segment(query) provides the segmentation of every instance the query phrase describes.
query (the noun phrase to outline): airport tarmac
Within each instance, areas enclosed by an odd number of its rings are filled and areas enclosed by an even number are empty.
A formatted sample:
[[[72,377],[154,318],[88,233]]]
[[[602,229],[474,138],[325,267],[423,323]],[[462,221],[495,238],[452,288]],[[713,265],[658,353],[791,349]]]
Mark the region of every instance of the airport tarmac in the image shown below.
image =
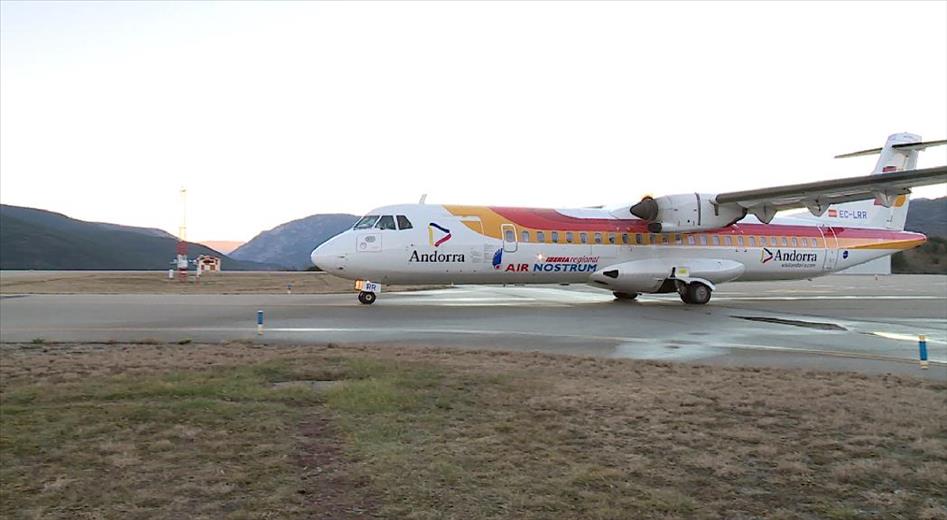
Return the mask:
[[[784,366],[877,373],[893,372],[947,380],[947,276],[905,275],[881,276],[839,275],[805,281],[735,283],[721,286],[708,306],[683,305],[675,294],[642,296],[635,302],[615,302],[609,293],[585,286],[460,286],[447,289],[382,294],[373,306],[358,304],[354,294],[290,295],[173,295],[111,294],[29,295],[5,294],[0,297],[0,338],[3,342],[58,341],[203,341],[252,340],[269,344],[338,343],[431,345],[557,353],[732,365]],[[917,334],[926,334],[931,366],[926,372],[918,369]],[[257,336],[256,310],[265,311],[264,336]]]

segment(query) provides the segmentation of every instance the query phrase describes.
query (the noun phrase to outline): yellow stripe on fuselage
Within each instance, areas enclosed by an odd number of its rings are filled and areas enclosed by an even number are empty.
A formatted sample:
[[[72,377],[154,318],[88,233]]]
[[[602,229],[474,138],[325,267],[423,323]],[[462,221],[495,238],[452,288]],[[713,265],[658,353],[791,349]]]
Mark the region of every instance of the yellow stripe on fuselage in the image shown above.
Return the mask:
[[[849,246],[848,249],[878,249],[901,250],[910,249],[921,245],[925,243],[927,239],[914,239],[910,240],[888,241]]]
[[[477,217],[482,225],[482,230],[477,223],[466,220],[462,220],[463,224],[474,232],[496,239],[501,239],[500,229],[502,224],[512,224],[509,220],[492,211],[489,207],[479,206],[449,205],[444,207],[448,212],[457,217]]]

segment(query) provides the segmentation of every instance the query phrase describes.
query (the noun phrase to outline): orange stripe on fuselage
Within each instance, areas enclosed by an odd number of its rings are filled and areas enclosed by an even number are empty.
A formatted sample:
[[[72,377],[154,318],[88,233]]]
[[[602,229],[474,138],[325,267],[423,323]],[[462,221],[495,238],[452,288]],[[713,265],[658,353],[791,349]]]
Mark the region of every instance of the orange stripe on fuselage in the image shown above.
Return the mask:
[[[849,246],[848,249],[879,249],[902,250],[910,249],[924,244],[928,240],[925,238],[921,239],[913,239],[894,241],[885,241],[873,243]]]

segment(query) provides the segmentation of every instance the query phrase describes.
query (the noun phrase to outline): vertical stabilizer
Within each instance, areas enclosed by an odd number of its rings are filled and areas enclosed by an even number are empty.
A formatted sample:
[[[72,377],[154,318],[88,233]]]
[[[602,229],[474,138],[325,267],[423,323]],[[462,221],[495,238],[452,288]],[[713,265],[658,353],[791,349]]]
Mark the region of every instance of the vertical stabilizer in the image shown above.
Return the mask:
[[[902,147],[898,148],[896,145],[916,144],[922,142],[921,136],[908,133],[900,133],[889,136],[885,144],[880,151],[878,160],[872,174],[882,174],[891,172],[916,169],[916,166],[919,150],[915,148]]]
[[[889,199],[880,194],[875,199],[832,205],[820,219],[831,225],[843,225],[903,230],[909,204],[909,195],[900,195]],[[883,148],[842,155],[837,157],[851,157],[878,153],[879,158],[871,175],[884,175],[892,172],[916,169],[919,147],[904,146],[923,142],[920,136],[908,133],[899,133],[889,136]]]

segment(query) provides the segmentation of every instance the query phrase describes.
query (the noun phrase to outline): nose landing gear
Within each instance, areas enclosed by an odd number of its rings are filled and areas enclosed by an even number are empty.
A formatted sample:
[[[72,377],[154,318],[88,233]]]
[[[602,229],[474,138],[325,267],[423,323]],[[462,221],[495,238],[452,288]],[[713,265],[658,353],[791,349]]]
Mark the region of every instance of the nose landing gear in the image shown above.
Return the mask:
[[[370,305],[375,302],[377,298],[377,294],[381,292],[381,284],[364,280],[356,281],[356,288],[359,292],[358,297],[359,302],[366,305]]]

